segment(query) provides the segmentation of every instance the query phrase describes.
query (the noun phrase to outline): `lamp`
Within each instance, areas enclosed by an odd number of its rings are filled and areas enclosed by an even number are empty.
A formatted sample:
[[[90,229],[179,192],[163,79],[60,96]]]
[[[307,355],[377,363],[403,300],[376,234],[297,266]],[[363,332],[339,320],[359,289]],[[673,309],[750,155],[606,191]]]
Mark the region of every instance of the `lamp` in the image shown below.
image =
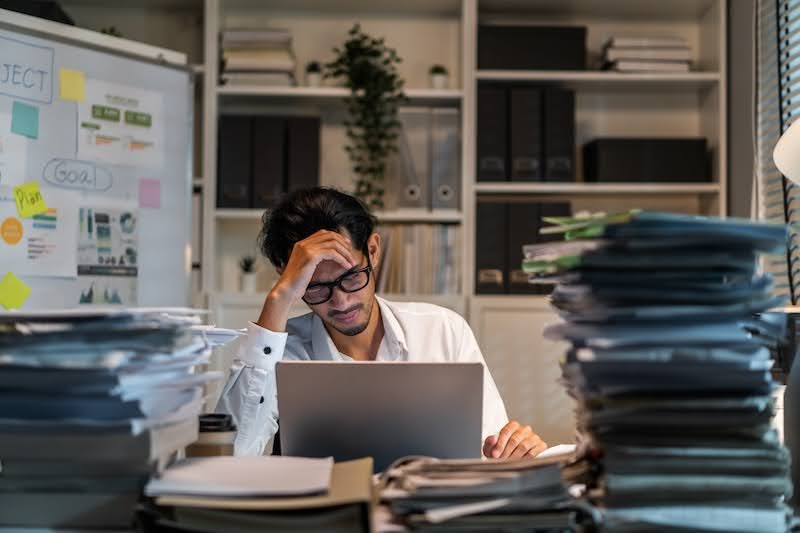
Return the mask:
[[[796,513],[800,512],[800,459],[800,358],[792,357],[791,368],[784,369],[788,374],[784,391],[784,408],[783,412],[784,422],[784,441],[790,451],[791,457],[791,478],[795,488],[790,503]],[[800,120],[796,120],[780,137],[773,151],[773,162],[782,175],[795,183],[800,183]],[[797,351],[796,338],[793,334],[788,350]],[[797,314],[788,313],[787,320],[796,324]],[[793,328],[789,328],[792,333],[796,334]],[[797,355],[793,352],[791,356]]]
[[[800,183],[800,120],[796,120],[790,126],[781,136],[776,145],[773,152],[773,160],[778,170],[787,178],[796,183]]]

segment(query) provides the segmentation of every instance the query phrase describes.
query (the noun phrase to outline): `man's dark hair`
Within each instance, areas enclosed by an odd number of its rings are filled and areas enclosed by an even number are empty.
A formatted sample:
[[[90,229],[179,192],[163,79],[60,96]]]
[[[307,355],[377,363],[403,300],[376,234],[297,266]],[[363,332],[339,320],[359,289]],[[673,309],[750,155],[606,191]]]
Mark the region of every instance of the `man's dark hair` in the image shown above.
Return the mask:
[[[259,245],[264,256],[276,267],[283,267],[287,263],[295,243],[306,238],[320,230],[339,231],[344,228],[350,235],[354,248],[366,252],[367,239],[373,233],[377,221],[362,202],[355,197],[331,188],[323,187],[313,187],[292,192],[285,196],[274,209],[266,211],[262,218],[262,228],[259,235]]]

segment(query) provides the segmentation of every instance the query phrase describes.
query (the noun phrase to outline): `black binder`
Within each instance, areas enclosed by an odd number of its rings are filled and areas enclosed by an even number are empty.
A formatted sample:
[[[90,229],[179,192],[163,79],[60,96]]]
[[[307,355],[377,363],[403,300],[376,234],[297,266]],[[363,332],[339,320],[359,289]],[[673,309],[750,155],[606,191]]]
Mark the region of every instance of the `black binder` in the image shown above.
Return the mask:
[[[510,90],[510,181],[540,181],[542,176],[542,90],[534,88],[515,88]]]
[[[536,242],[540,224],[539,204],[533,203],[510,203],[508,207],[508,243],[506,249],[506,261],[507,269],[506,273],[508,293],[513,294],[535,294],[539,292],[540,286],[529,283],[529,275],[522,270],[523,254],[522,249],[524,245]]]
[[[568,90],[555,88],[549,88],[544,91],[544,144],[545,158],[543,174],[545,181],[554,181],[558,182],[575,181],[575,112],[574,93]]]
[[[508,177],[506,165],[507,155],[507,90],[501,87],[479,86],[477,102],[477,181],[506,181]]]
[[[287,121],[288,158],[287,163],[288,168],[287,191],[292,192],[298,189],[310,187],[319,185],[320,151],[320,119],[316,117],[289,117]]]
[[[506,292],[506,284],[505,275],[507,271],[507,257],[506,252],[508,239],[507,224],[507,206],[503,203],[478,202],[476,213],[476,278],[475,285],[477,294],[502,294]]]
[[[252,119],[246,116],[226,115],[220,115],[218,126],[218,156],[217,179],[217,207],[224,208],[251,208],[251,153]]]
[[[275,204],[285,189],[286,169],[285,163],[286,157],[285,151],[286,145],[286,120],[281,117],[259,116],[254,119],[253,136],[253,208],[269,208]]]
[[[548,225],[542,221],[542,217],[569,216],[571,211],[569,203],[560,202],[556,203],[513,203],[508,205],[508,245],[506,250],[508,271],[506,276],[509,294],[549,294],[553,288],[553,284],[530,284],[529,275],[522,270],[523,254],[522,248],[526,245],[563,239],[563,235],[541,235],[540,230]]]

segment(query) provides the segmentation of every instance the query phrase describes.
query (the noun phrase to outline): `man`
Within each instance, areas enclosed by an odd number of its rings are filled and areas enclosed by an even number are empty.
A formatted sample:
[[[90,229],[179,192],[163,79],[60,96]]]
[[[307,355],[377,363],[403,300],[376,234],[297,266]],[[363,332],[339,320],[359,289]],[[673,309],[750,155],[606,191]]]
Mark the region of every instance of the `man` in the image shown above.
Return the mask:
[[[375,295],[375,270],[381,260],[380,236],[374,232],[376,220],[356,198],[329,188],[312,188],[291,193],[273,210],[265,214],[259,241],[264,254],[276,268],[280,278],[266,297],[258,322],[250,324],[217,409],[232,414],[238,427],[234,450],[237,455],[260,454],[277,430],[277,403],[274,366],[278,360],[396,361],[479,362],[484,365],[483,454],[493,458],[513,458],[538,455],[547,445],[527,426],[508,420],[504,405],[471,330],[463,318],[451,311],[431,304],[389,302]],[[310,306],[311,313],[289,320],[290,308],[301,300]]]

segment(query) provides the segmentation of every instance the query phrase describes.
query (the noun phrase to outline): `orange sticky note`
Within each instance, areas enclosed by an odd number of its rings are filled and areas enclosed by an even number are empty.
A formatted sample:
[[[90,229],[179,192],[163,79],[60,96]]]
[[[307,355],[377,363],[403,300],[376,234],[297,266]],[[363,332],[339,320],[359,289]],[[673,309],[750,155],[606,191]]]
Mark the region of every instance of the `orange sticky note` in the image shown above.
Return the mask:
[[[7,309],[20,309],[31,293],[31,288],[10,271],[0,281],[0,304]]]
[[[30,182],[13,188],[17,209],[21,218],[28,218],[46,211],[48,208],[39,189],[38,182]]]
[[[59,97],[63,100],[69,100],[79,102],[85,101],[85,74],[81,71],[62,68],[59,71],[59,88],[60,86]]]

